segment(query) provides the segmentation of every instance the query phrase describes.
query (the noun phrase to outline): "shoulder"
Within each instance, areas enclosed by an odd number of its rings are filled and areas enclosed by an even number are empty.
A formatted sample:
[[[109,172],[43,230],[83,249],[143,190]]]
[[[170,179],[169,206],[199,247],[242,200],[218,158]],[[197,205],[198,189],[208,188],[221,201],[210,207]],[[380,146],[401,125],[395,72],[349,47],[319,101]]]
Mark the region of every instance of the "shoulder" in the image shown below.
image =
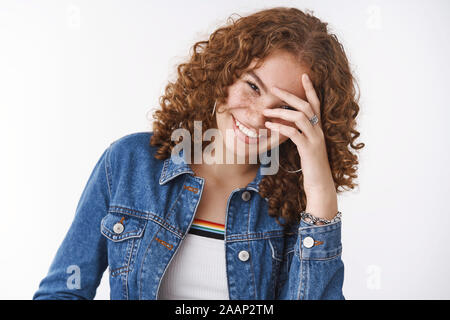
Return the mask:
[[[153,134],[153,131],[144,131],[142,132],[137,132],[128,134],[117,139],[112,142],[109,147],[111,155],[119,156],[134,155],[152,155],[158,148],[150,144],[150,140]]]
[[[141,203],[143,197],[145,198],[149,186],[158,186],[161,174],[165,161],[155,158],[156,151],[158,150],[158,146],[153,146],[149,143],[154,132],[135,132],[123,136],[113,141],[107,149],[106,155],[105,172],[111,198],[110,203],[132,208],[137,204]]]
[[[121,151],[130,152],[138,150],[145,149],[151,147],[150,143],[150,139],[154,132],[148,131],[144,131],[142,132],[137,132],[128,134],[117,139],[112,142],[110,148],[117,152]]]
[[[111,168],[138,167],[142,164],[148,165],[149,164],[155,164],[161,160],[159,160],[153,157],[158,148],[150,144],[150,140],[153,133],[152,131],[138,132],[128,134],[117,139],[112,142],[109,147],[109,160]]]

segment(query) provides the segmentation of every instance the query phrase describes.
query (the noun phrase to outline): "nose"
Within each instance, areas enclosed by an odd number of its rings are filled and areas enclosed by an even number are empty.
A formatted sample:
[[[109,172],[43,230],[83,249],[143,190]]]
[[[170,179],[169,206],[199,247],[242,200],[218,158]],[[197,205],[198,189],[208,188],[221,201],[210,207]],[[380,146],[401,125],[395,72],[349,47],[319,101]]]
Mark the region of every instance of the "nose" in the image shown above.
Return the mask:
[[[245,114],[249,125],[256,129],[266,129],[265,124],[266,117],[264,116],[263,111],[266,107],[258,106],[249,106],[246,110]]]

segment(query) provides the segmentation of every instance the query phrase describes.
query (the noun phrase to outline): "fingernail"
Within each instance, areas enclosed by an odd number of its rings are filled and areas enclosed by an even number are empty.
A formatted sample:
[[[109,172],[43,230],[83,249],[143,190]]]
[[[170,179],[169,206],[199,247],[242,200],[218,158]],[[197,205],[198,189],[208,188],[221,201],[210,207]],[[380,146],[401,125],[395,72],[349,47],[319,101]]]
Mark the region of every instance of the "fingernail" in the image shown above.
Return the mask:
[[[309,77],[305,72],[303,75],[306,81],[310,81]]]

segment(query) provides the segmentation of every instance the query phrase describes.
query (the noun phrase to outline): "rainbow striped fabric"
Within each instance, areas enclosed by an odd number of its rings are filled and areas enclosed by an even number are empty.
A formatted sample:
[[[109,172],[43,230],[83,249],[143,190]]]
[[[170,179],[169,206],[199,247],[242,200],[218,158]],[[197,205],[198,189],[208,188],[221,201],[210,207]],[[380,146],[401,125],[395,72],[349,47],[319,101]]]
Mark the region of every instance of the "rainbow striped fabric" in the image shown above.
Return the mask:
[[[194,219],[194,220],[188,233],[195,234],[201,236],[224,240],[224,233],[225,227],[224,225],[200,219]]]

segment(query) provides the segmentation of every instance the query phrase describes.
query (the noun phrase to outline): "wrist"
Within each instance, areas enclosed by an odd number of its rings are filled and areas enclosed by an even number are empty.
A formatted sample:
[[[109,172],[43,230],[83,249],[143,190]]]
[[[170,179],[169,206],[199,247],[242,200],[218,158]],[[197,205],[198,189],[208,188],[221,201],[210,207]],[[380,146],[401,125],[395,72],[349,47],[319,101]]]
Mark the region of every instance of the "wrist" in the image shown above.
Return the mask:
[[[332,219],[338,211],[338,206],[337,195],[335,191],[327,193],[316,197],[307,197],[307,203],[305,211],[315,216],[316,217],[328,220]]]
[[[316,217],[313,215],[303,210],[300,214],[301,220],[309,224],[318,225],[324,225],[339,222],[341,219],[342,213],[338,211],[332,219],[325,219]]]

